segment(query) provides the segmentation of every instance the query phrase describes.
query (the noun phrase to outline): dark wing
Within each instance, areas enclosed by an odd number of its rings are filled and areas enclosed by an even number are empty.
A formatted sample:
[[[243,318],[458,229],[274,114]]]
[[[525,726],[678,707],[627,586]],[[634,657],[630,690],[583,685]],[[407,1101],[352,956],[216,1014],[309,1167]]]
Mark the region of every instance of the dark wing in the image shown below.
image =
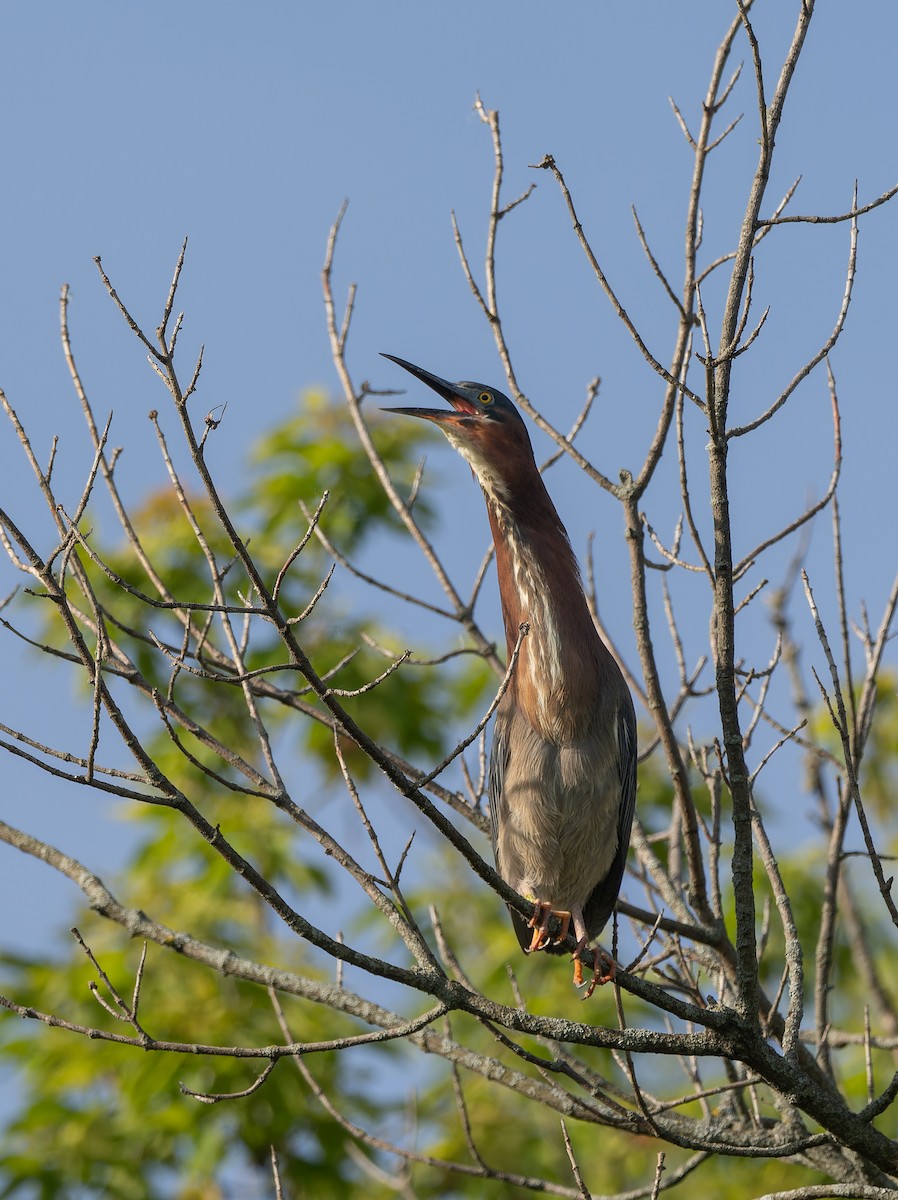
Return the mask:
[[[599,935],[610,917],[618,896],[625,868],[636,801],[636,769],[637,751],[635,714],[628,695],[626,702],[622,703],[617,714],[617,737],[619,757],[620,799],[618,815],[618,848],[607,875],[596,886],[584,906],[584,915],[587,928],[592,939]]]
[[[504,791],[505,776],[509,759],[508,718],[500,706],[495,723],[490,758],[488,784],[490,807],[491,839],[497,872],[505,878],[499,852],[499,830],[507,818],[508,806]],[[516,935],[522,948],[527,951],[531,941],[532,933],[525,919],[513,909],[509,908]]]
[[[500,711],[495,722],[491,750],[488,779],[492,847],[497,869],[499,869],[498,848],[500,826],[507,811],[507,805],[504,799],[504,780],[508,759],[507,724]]]

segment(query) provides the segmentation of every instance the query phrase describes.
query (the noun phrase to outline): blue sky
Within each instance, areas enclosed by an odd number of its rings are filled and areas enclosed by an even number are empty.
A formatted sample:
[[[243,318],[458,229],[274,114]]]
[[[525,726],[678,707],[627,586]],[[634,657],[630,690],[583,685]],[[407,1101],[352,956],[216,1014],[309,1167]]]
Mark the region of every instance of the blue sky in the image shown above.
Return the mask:
[[[448,217],[455,210],[475,264],[481,263],[492,168],[490,137],[472,109],[476,92],[502,115],[508,200],[536,181],[536,193],[501,227],[500,286],[509,340],[523,389],[559,426],[569,426],[593,374],[604,379],[587,446],[609,476],[638,462],[660,393],[589,275],[550,177],[528,167],[550,151],[565,171],[585,226],[623,301],[665,358],[672,344],[673,315],[634,238],[630,205],[635,203],[657,256],[678,280],[690,157],[667,100],[670,95],[695,125],[714,50],[735,6],[715,2],[519,3],[163,3],[6,4],[0,10],[5,79],[0,138],[4,174],[0,258],[0,382],[44,456],[58,433],[60,476],[75,495],[91,458],[58,342],[58,288],[69,282],[75,351],[98,413],[114,412],[113,443],[126,446],[126,489],[135,499],[162,476],[148,443],[147,410],[165,402],[161,388],[100,285],[92,259],[97,254],[138,318],[155,327],[182,238],[191,237],[179,306],[186,308],[184,349],[207,346],[200,404],[229,406],[213,450],[218,473],[239,472],[246,443],[290,411],[302,387],[336,388],[322,312],[319,276],[329,225],[349,197],[335,275],[339,294],[354,280],[360,293],[348,360],[355,376],[383,387],[407,384],[377,353],[386,349],[450,377],[503,381],[492,338],[459,270]],[[864,202],[897,182],[895,51],[898,11],[869,2],[820,6],[779,138],[767,212],[798,174],[803,179],[791,212],[845,212],[856,178]],[[856,300],[833,364],[842,397],[850,602],[865,597],[876,614],[895,569],[896,411],[892,366],[898,209],[872,213],[862,228]],[[848,226],[776,231],[758,255],[757,306],[772,305],[769,328],[739,373],[733,400],[748,416],[760,412],[832,327],[841,300]],[[744,547],[827,483],[832,462],[826,383],[819,376],[756,443],[733,451],[736,494],[750,503],[739,534]],[[112,873],[125,836],[102,802],[6,763],[2,812]],[[628,649],[628,603],[619,513],[566,468],[553,474],[552,489],[579,553],[591,528],[609,550],[603,609]],[[72,887],[0,846],[0,945],[25,946],[64,919]],[[757,139],[750,68],[733,100],[747,118],[708,169],[707,256],[732,247]],[[39,735],[53,682],[5,638],[0,720]],[[447,449],[438,469],[451,488],[454,519],[440,535],[450,563],[470,562],[473,526],[478,559],[487,536],[476,489]],[[35,490],[8,428],[0,432],[0,495],[19,523],[47,529]],[[774,79],[796,6],[783,0],[757,0],[757,29]],[[84,739],[85,718],[68,710],[75,691],[64,686],[52,708],[61,741]],[[650,519],[668,537],[678,513],[662,496]],[[3,562],[0,596],[19,580]]]

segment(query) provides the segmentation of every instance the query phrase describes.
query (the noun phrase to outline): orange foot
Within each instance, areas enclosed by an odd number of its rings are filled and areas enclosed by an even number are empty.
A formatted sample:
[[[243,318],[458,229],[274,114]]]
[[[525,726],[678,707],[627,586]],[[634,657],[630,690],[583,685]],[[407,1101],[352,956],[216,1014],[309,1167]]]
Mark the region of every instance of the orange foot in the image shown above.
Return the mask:
[[[527,926],[533,930],[532,940],[526,952],[531,953],[546,948],[549,944],[556,945],[560,944],[566,939],[572,916],[570,911],[553,909],[548,902],[536,900],[534,904],[534,912]],[[549,921],[553,916],[559,919],[561,923],[561,929],[556,939],[550,939],[548,928]]]
[[[601,948],[597,948],[592,951],[593,957],[593,975],[591,980],[585,983],[581,955],[587,948],[585,941],[579,944],[573,956],[574,968],[573,982],[575,987],[580,988],[586,986],[586,990],[581,999],[586,1000],[591,996],[597,987],[614,980],[616,973],[616,964],[613,958]]]

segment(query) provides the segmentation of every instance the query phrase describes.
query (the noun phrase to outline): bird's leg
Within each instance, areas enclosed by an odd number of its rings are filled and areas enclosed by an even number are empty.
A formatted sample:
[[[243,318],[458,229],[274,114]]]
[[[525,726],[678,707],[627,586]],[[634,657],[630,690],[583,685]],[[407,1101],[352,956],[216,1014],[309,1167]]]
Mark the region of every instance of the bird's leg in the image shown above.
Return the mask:
[[[548,929],[549,919],[554,916],[561,921],[561,928],[558,937],[551,941],[553,945],[561,944],[566,939],[572,916],[572,912],[563,910],[556,910],[546,901],[534,900],[534,914],[528,923],[528,927],[533,929],[533,935],[527,952],[531,953],[543,949],[550,944]]]
[[[581,999],[586,1000],[591,996],[597,987],[615,979],[616,967],[614,959],[603,949],[597,947],[592,950],[593,960],[593,977],[586,985],[586,991]],[[574,969],[573,983],[576,988],[584,987],[584,978],[582,956],[589,946],[589,938],[581,906],[575,906],[572,911],[572,915],[575,931],[578,941],[573,955]]]

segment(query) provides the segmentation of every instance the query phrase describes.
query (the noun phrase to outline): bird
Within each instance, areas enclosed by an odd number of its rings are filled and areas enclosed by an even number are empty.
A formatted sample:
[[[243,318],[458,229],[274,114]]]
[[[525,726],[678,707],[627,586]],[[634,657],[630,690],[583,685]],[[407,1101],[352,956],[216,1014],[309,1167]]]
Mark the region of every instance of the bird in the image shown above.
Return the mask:
[[[495,388],[475,382],[449,382],[402,358],[383,354],[449,403],[450,410],[407,407],[386,410],[433,422],[468,463],[483,493],[491,529],[508,655],[519,645],[516,667],[496,710],[488,779],[492,848],[500,877],[535,906],[529,922],[514,908],[509,910],[521,949],[561,954],[571,925],[575,936],[574,986],[588,989],[583,998],[615,977],[615,960],[601,948],[593,948],[593,979],[584,980],[583,958],[608,921],[617,900],[625,868],[636,797],[636,723],[632,696],[620,669],[595,627],[569,537],[543,482],[523,418],[511,400]],[[550,935],[551,918],[560,920],[560,932]]]

